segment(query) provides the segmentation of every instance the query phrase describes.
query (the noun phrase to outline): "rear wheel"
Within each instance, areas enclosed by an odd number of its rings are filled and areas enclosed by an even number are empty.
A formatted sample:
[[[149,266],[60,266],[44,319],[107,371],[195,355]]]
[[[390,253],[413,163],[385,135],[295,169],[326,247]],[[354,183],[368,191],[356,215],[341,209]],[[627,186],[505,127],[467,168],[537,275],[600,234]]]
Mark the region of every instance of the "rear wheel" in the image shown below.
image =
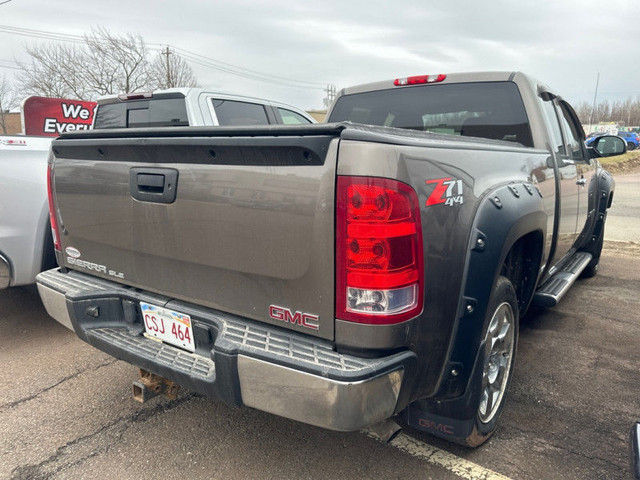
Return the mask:
[[[486,441],[493,433],[496,427],[505,402],[506,395],[511,381],[517,346],[519,315],[518,305],[515,290],[509,279],[500,276],[491,296],[485,324],[484,349],[481,357],[482,373],[478,380],[477,412],[472,432],[463,442],[472,447],[478,446]]]

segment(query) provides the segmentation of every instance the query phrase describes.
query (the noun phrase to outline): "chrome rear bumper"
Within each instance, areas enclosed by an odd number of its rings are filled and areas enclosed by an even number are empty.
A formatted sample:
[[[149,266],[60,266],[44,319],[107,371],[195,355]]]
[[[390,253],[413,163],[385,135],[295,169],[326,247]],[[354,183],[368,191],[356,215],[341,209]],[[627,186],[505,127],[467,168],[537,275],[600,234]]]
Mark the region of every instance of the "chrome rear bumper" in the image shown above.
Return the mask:
[[[365,380],[354,382],[345,382],[325,378],[242,355],[238,355],[238,373],[244,405],[285,417],[332,430],[351,431],[360,429],[388,418],[394,414],[403,378],[404,370],[400,369]]]
[[[197,348],[194,354],[142,336],[143,327],[136,320],[140,300],[150,301],[144,295],[154,296],[152,303],[161,301],[158,297],[75,272],[67,274],[52,269],[37,276],[38,288],[48,313],[59,322],[74,329],[80,338],[111,355],[172,380],[188,388],[235,405],[243,405],[306,423],[334,430],[354,431],[381,421],[397,413],[398,401],[406,367],[415,361],[415,355],[409,351],[378,359],[368,359],[336,353],[328,342],[199,307],[174,301],[167,301],[167,306],[191,315]]]

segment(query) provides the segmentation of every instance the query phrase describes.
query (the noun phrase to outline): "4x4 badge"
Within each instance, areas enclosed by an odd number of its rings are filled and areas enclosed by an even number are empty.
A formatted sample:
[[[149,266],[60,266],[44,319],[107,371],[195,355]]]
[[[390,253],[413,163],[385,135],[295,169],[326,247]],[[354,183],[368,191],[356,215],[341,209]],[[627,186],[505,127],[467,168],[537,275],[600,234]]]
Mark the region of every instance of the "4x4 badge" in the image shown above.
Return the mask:
[[[462,180],[453,179],[450,177],[437,179],[426,180],[426,185],[435,184],[434,188],[426,202],[426,206],[430,206],[440,204],[451,206],[464,203],[463,192],[463,185]]]

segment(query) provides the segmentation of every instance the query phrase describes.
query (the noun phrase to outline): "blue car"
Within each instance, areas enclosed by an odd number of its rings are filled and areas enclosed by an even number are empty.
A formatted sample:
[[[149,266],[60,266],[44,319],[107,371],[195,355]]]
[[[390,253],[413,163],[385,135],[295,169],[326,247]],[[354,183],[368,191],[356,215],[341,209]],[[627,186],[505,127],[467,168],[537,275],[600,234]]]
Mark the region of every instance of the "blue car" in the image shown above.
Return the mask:
[[[618,136],[622,137],[627,143],[627,150],[633,150],[640,147],[640,138],[636,132],[618,132]]]
[[[618,136],[625,140],[627,144],[627,150],[630,151],[640,147],[640,136],[635,132],[618,132]],[[590,146],[593,141],[600,136],[607,135],[607,133],[601,132],[597,132],[588,135],[585,142],[586,146]]]

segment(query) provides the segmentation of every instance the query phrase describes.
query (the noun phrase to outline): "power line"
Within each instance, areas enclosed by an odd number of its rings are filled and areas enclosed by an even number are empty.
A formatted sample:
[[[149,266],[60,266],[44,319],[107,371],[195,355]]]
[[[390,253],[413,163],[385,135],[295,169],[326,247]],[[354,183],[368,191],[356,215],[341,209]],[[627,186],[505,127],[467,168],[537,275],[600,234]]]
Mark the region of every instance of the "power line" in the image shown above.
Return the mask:
[[[0,59],[0,68],[5,68],[10,69],[21,70],[21,69],[15,61],[6,59]],[[10,64],[8,65],[2,65],[4,64]]]
[[[181,56],[187,60],[195,64],[230,74],[250,79],[277,85],[298,88],[317,90],[322,90],[322,87],[316,87],[308,85],[303,85],[297,84],[295,80],[286,81],[282,81],[274,78],[270,78],[231,69],[231,68],[216,64],[211,61],[203,60],[200,59],[191,54],[180,52]]]
[[[206,62],[209,62],[246,72],[248,74],[255,74],[261,77],[270,78],[277,80],[299,83],[302,84],[314,85],[319,87],[325,84],[321,82],[313,82],[301,80],[294,80],[287,77],[265,73],[232,64],[201,55],[191,51],[173,46],[174,50],[178,51],[183,55],[189,55],[201,59]],[[151,45],[159,45],[157,44],[148,44]]]
[[[54,32],[30,29],[8,26],[4,25],[0,25],[0,32],[16,35],[27,36],[27,37],[45,39],[75,43],[85,43],[84,37],[80,35],[64,34]]]
[[[191,51],[170,45],[177,52],[186,59],[198,65],[233,75],[268,83],[295,88],[300,88],[318,90],[322,89],[323,83],[292,79],[287,77],[264,73],[225,62],[201,55]],[[2,25],[0,25],[0,33],[4,33],[29,37],[34,38],[76,43],[86,43],[85,37],[80,35],[64,34],[55,32]],[[147,43],[148,46],[165,48],[165,45],[154,43]]]
[[[302,81],[256,71],[224,62],[208,57],[177,47],[171,45],[172,48],[179,53],[184,58],[198,65],[242,77],[274,84],[297,88],[320,90],[322,84],[313,82]],[[151,47],[159,44],[150,43]]]

